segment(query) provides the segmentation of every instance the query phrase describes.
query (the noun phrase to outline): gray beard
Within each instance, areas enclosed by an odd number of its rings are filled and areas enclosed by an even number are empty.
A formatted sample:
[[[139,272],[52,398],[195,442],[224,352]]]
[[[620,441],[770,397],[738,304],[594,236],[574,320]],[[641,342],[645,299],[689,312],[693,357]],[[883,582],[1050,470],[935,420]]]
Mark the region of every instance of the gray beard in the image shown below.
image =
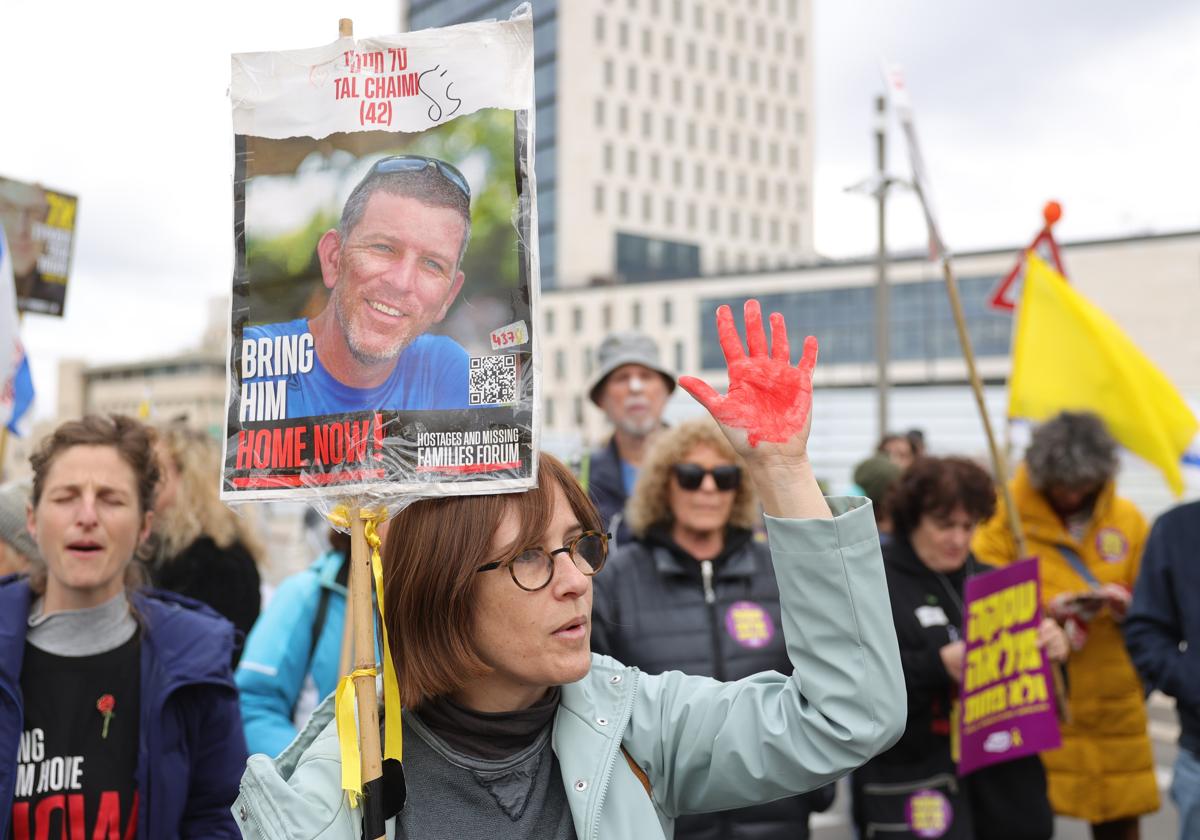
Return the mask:
[[[640,422],[627,419],[614,423],[616,427],[629,436],[639,438],[644,438],[650,435],[660,427],[661,423],[660,418],[656,417],[647,417],[646,421]]]
[[[356,339],[351,323],[343,311],[341,294],[335,289],[332,295],[336,319],[351,354],[358,363],[369,367],[396,360],[409,342],[400,340],[390,352],[372,353],[364,350]]]

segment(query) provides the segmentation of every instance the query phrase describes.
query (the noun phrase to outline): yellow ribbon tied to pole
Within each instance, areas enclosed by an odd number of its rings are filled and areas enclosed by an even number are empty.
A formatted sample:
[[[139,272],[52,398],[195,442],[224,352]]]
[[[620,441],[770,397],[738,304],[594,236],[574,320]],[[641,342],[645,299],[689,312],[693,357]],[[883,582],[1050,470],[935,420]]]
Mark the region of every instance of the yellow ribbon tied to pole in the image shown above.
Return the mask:
[[[380,552],[381,541],[376,526],[386,518],[386,509],[371,510],[363,508],[358,512],[365,525],[365,536],[371,551],[371,564],[382,631],[382,651],[384,682],[384,758],[402,761],[402,718],[400,697],[394,662],[391,653],[384,610],[382,568]],[[378,668],[358,668],[338,680],[335,699],[335,711],[342,769],[342,788],[346,791],[351,807],[357,807],[362,794],[362,764],[356,718],[356,694],[354,682],[357,678],[378,676]],[[350,515],[345,506],[339,506],[329,513],[328,519],[335,527],[350,529]]]

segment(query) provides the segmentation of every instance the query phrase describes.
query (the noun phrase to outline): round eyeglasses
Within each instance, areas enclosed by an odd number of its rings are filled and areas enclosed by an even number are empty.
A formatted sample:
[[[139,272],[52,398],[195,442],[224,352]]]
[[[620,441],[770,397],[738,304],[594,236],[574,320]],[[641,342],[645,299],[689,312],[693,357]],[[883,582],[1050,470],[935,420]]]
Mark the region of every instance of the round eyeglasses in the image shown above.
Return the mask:
[[[477,568],[477,573],[507,566],[514,583],[523,590],[536,591],[546,587],[552,580],[555,565],[554,556],[566,552],[581,573],[590,577],[599,572],[605,563],[608,551],[608,543],[612,535],[595,531],[586,531],[569,540],[562,547],[549,551],[541,547],[531,547],[506,560],[487,563]]]

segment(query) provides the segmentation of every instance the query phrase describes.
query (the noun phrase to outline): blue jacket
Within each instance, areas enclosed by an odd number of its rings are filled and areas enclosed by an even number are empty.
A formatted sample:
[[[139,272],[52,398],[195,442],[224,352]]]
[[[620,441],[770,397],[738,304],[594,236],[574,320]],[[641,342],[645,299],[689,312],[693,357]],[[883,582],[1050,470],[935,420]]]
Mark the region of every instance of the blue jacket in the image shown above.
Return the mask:
[[[169,840],[173,838],[238,838],[240,834],[228,810],[238,793],[237,781],[247,758],[230,665],[234,642],[234,626],[206,606],[180,595],[145,589],[130,597],[142,620],[140,738],[136,780],[140,796],[137,837],[141,840]],[[24,719],[20,681],[28,618],[33,599],[26,577],[0,578],[0,757],[0,838],[9,836],[19,739]]]
[[[586,454],[580,468],[580,482],[598,509],[604,527],[612,532],[618,546],[623,545],[633,537],[624,520],[624,509],[628,496],[625,489],[621,462],[614,437],[605,445]]]
[[[293,715],[307,676],[311,673],[319,698],[323,699],[336,688],[344,623],[346,590],[336,579],[345,559],[342,554],[331,551],[323,555],[307,569],[288,578],[281,584],[249,634],[235,676],[239,692],[247,744],[251,753],[279,754],[297,736]],[[324,620],[314,649],[312,635],[322,591],[328,592]]]
[[[1175,698],[1181,726],[1180,746],[1200,755],[1200,501],[1175,507],[1158,518],[1149,535],[1144,551],[1131,606],[1123,626],[1125,641],[1134,664],[1147,685]],[[1186,652],[1180,649],[1180,642],[1186,642]]]

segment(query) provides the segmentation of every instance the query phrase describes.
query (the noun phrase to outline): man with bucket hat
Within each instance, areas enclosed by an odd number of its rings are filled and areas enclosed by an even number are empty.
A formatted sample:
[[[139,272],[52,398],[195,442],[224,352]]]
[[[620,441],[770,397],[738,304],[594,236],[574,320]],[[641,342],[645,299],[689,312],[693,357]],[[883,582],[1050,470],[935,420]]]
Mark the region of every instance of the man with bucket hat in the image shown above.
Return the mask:
[[[598,348],[598,369],[589,389],[589,397],[605,414],[615,429],[608,443],[585,455],[580,466],[580,481],[598,507],[605,525],[620,543],[629,538],[629,532],[623,523],[622,511],[635,482],[642,460],[655,433],[663,426],[661,417],[667,401],[676,384],[674,376],[660,364],[658,344],[649,336],[636,332],[619,332],[608,335]]]

